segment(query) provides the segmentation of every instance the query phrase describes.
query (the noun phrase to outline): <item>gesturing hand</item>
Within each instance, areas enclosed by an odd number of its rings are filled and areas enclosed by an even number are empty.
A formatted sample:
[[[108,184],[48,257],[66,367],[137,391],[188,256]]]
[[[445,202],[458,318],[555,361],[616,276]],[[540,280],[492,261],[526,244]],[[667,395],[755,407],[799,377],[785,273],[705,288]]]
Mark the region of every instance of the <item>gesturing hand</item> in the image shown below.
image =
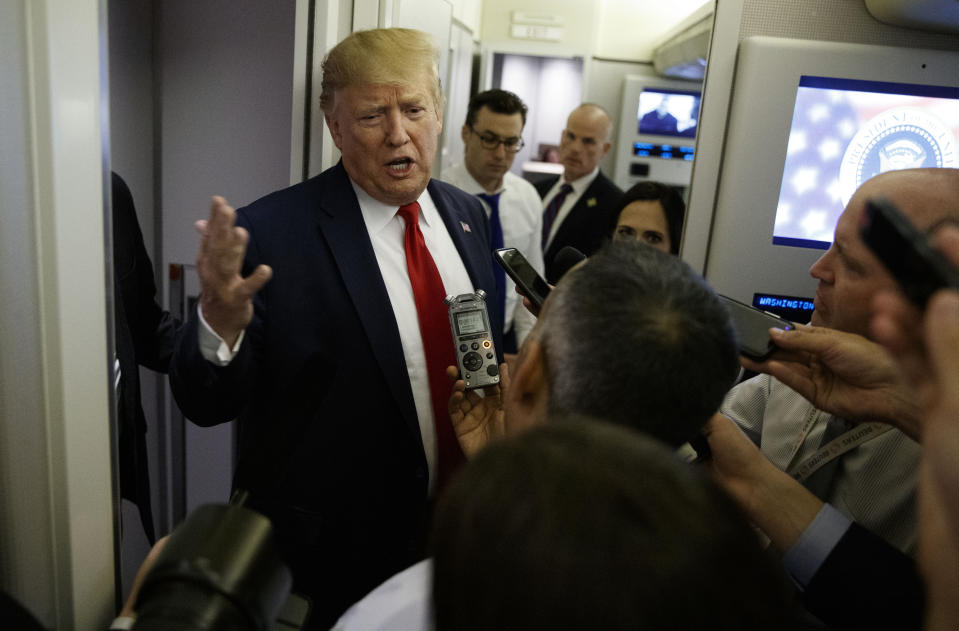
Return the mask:
[[[252,319],[253,312],[252,297],[272,276],[271,267],[260,264],[247,279],[242,277],[241,270],[249,235],[244,228],[235,226],[235,210],[229,206],[224,198],[215,195],[212,200],[209,220],[198,220],[195,225],[202,238],[196,261],[197,269],[201,284],[200,304],[204,318],[214,331],[231,347]]]
[[[509,366],[504,362],[500,367],[501,380],[499,386],[491,386],[483,389],[484,396],[480,396],[475,390],[466,390],[464,381],[458,378],[458,371],[454,366],[447,367],[447,376],[454,382],[449,404],[449,412],[454,429],[461,448],[467,459],[471,458],[489,442],[503,436],[505,431],[503,403],[510,385]]]
[[[782,349],[766,362],[758,363],[743,358],[742,363],[747,369],[770,374],[803,396],[819,409],[852,421],[877,421],[892,424],[915,439],[919,432],[920,410],[914,390],[903,377],[893,357],[881,346],[861,336],[823,327],[803,326],[791,331],[772,330],[773,342]]]

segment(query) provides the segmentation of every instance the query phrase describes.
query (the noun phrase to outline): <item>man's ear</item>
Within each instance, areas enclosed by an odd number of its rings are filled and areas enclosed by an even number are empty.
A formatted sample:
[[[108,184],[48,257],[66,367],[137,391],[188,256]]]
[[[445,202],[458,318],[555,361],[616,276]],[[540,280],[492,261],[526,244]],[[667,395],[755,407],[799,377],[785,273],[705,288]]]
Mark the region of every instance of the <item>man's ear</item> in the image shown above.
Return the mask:
[[[335,116],[333,116],[329,113],[325,113],[325,120],[335,145],[338,149],[341,147],[342,131],[340,128],[339,123]]]
[[[461,139],[465,144],[467,140],[470,133],[470,129],[468,125],[464,124],[461,129]]]
[[[522,415],[523,419],[513,419],[521,425],[530,425],[544,422],[546,417],[548,398],[548,389],[545,356],[542,344],[537,340],[526,340],[525,348],[515,363],[515,369],[512,375],[509,390],[509,396],[518,412]]]

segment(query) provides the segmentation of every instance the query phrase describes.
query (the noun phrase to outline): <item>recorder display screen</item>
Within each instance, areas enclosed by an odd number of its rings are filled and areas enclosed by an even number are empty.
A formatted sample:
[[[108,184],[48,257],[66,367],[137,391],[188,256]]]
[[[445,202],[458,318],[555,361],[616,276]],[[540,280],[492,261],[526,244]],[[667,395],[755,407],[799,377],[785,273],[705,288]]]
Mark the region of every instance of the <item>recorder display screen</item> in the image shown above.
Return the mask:
[[[460,312],[455,316],[458,335],[466,335],[483,332],[486,328],[483,316],[480,310]]]

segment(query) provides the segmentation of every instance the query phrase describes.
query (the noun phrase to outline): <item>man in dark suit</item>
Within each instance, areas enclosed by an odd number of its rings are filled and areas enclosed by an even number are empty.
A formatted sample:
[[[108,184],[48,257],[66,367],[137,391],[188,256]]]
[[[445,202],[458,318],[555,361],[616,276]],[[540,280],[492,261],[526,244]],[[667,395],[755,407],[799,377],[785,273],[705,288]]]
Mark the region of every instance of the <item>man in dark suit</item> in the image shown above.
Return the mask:
[[[115,370],[117,377],[116,391],[117,397],[120,485],[122,497],[134,502],[138,507],[145,534],[152,544],[156,539],[152,515],[146,440],[146,421],[141,402],[139,374],[139,365],[166,374],[173,347],[175,335],[179,322],[157,304],[153,265],[145,248],[132,197],[127,185],[116,173],[111,173],[114,282],[114,313],[116,348]]]
[[[209,220],[197,224],[203,238],[196,265],[203,286],[198,312],[191,317],[178,341],[171,368],[171,383],[178,402],[188,418],[206,426],[239,417],[239,459],[233,486],[249,491],[249,504],[272,519],[281,549],[294,574],[294,589],[312,598],[311,628],[327,628],[346,607],[388,576],[422,558],[429,505],[462,454],[452,432],[447,405],[451,387],[444,370],[455,362],[445,297],[482,288],[495,300],[487,217],[478,199],[430,177],[443,118],[435,48],[426,34],[401,28],[355,32],[331,50],[323,64],[321,105],[342,161],[315,178],[268,196],[235,213],[222,198],[214,198]],[[490,322],[498,349],[503,322]]]
[[[560,147],[560,162],[565,166],[563,175],[540,182],[536,187],[544,203],[542,244],[547,279],[554,283],[558,281],[557,275],[559,271],[553,262],[557,252],[565,246],[572,246],[589,256],[606,240],[612,207],[622,193],[621,189],[599,171],[599,163],[611,147],[610,138],[612,123],[608,113],[598,105],[585,102],[571,112],[561,138]]]

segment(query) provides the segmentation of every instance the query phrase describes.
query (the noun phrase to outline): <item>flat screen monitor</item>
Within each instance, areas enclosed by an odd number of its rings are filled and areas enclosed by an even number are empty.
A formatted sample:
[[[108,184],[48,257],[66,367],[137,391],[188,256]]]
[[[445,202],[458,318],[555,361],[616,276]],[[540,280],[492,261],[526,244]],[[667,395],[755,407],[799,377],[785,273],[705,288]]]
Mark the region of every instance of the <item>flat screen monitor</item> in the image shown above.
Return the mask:
[[[863,182],[884,171],[925,167],[958,167],[959,161],[956,144],[959,133],[959,88],[812,76],[802,76],[799,81],[788,139],[773,233],[773,244],[828,249],[839,216],[855,191]]]
[[[740,43],[717,181],[709,182],[707,163],[702,188],[715,185],[705,272],[706,280],[721,293],[748,303],[756,293],[784,296],[813,296],[818,283],[808,271],[832,240],[837,219],[850,193],[875,170],[940,158],[943,166],[956,163],[952,136],[959,135],[952,112],[959,108],[959,51],[935,50],[749,36]],[[704,97],[720,103],[725,93],[721,89]]]
[[[682,188],[688,187],[692,171],[702,86],[700,82],[672,79],[646,75],[629,75],[624,78],[621,110],[623,114],[619,118],[614,175],[615,183],[625,191],[639,181],[651,180]]]
[[[672,90],[657,88],[646,88],[639,94],[638,111],[638,134],[652,135],[691,139],[695,137],[700,105],[700,92]]]

